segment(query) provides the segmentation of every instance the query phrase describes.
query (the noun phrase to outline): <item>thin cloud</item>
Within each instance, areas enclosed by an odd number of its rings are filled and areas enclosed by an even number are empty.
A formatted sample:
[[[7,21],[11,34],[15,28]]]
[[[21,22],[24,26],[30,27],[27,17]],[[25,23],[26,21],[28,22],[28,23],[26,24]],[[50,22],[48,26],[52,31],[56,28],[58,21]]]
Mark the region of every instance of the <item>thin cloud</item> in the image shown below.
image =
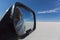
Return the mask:
[[[38,14],[43,13],[54,13],[60,11],[60,7],[54,9],[43,11],[39,11],[37,12]]]

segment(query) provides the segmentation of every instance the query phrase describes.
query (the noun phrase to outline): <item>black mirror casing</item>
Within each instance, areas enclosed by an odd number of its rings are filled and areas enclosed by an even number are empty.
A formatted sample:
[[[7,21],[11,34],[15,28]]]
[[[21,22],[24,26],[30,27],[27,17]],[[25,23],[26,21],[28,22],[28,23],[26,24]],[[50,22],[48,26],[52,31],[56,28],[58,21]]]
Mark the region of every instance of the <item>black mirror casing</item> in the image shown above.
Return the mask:
[[[36,17],[34,12],[35,12],[28,7],[18,2],[17,2],[14,4],[14,8],[11,7],[6,13],[0,22],[0,34],[2,37],[0,38],[5,39],[7,34],[7,35],[8,38],[6,40],[10,37],[12,38],[14,37],[17,39],[17,37],[21,39],[23,39],[28,36],[31,33],[36,29]],[[32,30],[30,29],[26,31],[26,33],[20,36],[17,36],[17,34],[16,34],[16,30],[14,29],[12,22],[13,22],[13,18],[11,18],[11,13],[13,13],[14,12],[16,7],[21,7],[27,10],[28,11],[32,12],[34,18],[34,26]],[[14,9],[13,12],[12,12],[12,9]],[[13,37],[11,37],[12,35]],[[8,26],[10,26],[8,27]],[[6,30],[8,30],[6,31]],[[5,34],[5,33],[7,33]],[[10,35],[10,34],[12,34]],[[3,36],[5,36],[3,37]],[[2,31],[1,31],[2,30]],[[3,36],[2,36],[3,35]],[[14,35],[14,36],[13,35]]]

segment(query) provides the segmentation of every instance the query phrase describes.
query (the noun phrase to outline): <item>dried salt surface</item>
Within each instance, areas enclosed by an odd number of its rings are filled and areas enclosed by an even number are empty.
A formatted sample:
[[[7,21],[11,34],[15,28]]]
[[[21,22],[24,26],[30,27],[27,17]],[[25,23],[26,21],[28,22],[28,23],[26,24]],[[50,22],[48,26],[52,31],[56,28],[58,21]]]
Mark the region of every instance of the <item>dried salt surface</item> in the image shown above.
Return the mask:
[[[37,22],[36,29],[36,30],[24,39],[22,40],[60,40],[60,22]]]

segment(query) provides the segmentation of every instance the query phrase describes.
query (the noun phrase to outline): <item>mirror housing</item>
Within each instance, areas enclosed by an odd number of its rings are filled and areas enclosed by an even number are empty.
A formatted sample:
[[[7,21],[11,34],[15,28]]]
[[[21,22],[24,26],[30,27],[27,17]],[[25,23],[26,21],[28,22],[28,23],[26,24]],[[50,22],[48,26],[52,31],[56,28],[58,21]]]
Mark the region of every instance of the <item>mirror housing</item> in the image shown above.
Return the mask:
[[[34,26],[32,30],[30,29],[26,31],[26,33],[18,37],[21,39],[24,39],[26,37],[36,29],[36,17],[34,11],[28,7],[18,2],[15,3],[15,9],[17,7],[21,7],[25,9],[30,12],[32,12],[32,14],[34,18]]]
[[[31,33],[36,29],[36,17],[34,11],[30,9],[30,8],[18,2],[16,2],[6,13],[0,22],[0,25],[1,27],[0,27],[0,33],[2,37],[3,34],[5,35],[4,37],[6,36],[7,33],[9,33],[8,35],[11,36],[9,34],[12,33],[14,36],[17,35],[16,37],[20,38],[20,39],[23,39],[28,36]],[[13,18],[12,18],[13,16],[11,16],[11,12],[13,14],[13,13],[16,7],[22,7],[28,11],[32,12],[34,18],[34,26],[33,29],[30,29],[26,31],[26,33],[23,34],[23,35],[18,36],[16,33],[16,30],[14,28],[12,23],[13,22]],[[1,30],[3,30],[1,31]],[[6,30],[8,30],[6,31]],[[11,31],[13,31],[11,32]],[[4,33],[2,34],[2,33]],[[9,37],[7,36],[7,37]],[[4,32],[5,32],[5,33]],[[14,34],[15,34],[15,35]],[[3,38],[2,39],[3,39]]]

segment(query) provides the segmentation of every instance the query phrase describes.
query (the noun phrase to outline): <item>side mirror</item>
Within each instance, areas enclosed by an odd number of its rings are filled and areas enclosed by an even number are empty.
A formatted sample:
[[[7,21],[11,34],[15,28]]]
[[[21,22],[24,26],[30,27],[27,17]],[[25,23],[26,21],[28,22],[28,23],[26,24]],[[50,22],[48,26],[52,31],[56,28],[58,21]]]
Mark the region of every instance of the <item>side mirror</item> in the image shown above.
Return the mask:
[[[34,11],[29,8],[26,6],[18,2],[16,2],[15,7],[13,6],[14,9],[12,13],[13,13],[13,23],[15,27],[16,32],[19,38],[22,39],[26,37],[35,30],[36,26],[36,19]]]
[[[8,39],[11,40],[8,38],[14,38],[15,39],[16,37],[16,40],[18,36],[19,39],[24,39],[26,37],[36,29],[36,19],[34,11],[32,10],[28,7],[18,2],[15,3],[15,4],[8,9],[5,13],[6,13],[3,17],[0,22],[0,39],[4,40],[2,39],[6,40],[4,39]],[[17,34],[17,35],[16,36],[16,34]],[[2,35],[3,35],[3,36],[2,37]]]

